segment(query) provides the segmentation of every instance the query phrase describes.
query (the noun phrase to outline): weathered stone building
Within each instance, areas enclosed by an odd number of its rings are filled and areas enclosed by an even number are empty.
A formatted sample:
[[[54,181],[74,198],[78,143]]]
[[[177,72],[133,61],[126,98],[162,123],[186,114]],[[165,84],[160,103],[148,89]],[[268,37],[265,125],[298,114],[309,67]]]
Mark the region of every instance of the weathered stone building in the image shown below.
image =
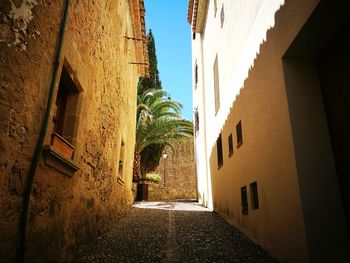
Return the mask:
[[[138,77],[147,74],[147,57],[145,44],[141,39],[145,38],[144,9],[143,0],[122,0],[81,1],[75,0],[70,2],[60,57],[56,64],[55,55],[61,39],[59,33],[63,20],[66,1],[4,0],[0,4],[0,262],[14,262],[16,247],[20,235],[19,221],[22,216],[22,199],[35,149],[43,121],[54,70],[57,64],[57,78],[53,83],[54,91],[48,126],[31,192],[27,227],[25,259],[29,262],[66,262],[72,259],[73,251],[91,237],[96,237],[105,230],[109,223],[125,212],[133,201],[131,189],[135,126],[136,88]]]
[[[194,157],[194,148],[192,139],[182,139],[184,140],[179,140],[174,143],[175,153],[169,148],[164,149],[163,159],[162,157],[158,167],[155,172],[161,176],[161,181],[156,184],[149,184],[148,195],[148,200],[164,200],[187,199],[197,199],[197,186],[196,169]]]

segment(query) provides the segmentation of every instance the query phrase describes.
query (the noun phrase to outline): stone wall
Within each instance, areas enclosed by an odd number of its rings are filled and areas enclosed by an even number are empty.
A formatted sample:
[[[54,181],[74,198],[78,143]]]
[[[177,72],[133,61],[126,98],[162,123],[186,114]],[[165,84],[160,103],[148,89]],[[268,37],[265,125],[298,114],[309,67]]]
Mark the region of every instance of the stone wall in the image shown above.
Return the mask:
[[[174,154],[170,148],[166,148],[164,151],[167,155],[166,159],[161,158],[159,166],[155,172],[161,176],[161,182],[156,184],[152,182],[149,186],[149,200],[163,200],[186,199],[197,199],[196,178],[196,170],[194,158],[193,140],[191,139],[175,141],[174,145],[176,150]]]
[[[109,223],[115,220],[127,211],[133,200],[131,190],[136,108],[136,87],[141,67],[129,62],[141,62],[142,46],[136,41],[126,39],[124,36],[139,37],[135,32],[144,32],[137,13],[140,8],[134,4],[143,1],[116,1],[112,0],[96,1],[83,1],[73,0],[71,4],[59,66],[59,71],[55,87],[54,106],[56,99],[62,70],[64,67],[78,91],[73,101],[74,107],[66,109],[67,114],[65,124],[71,132],[71,136],[66,138],[75,148],[74,159],[55,157],[51,163],[42,156],[36,174],[31,194],[26,242],[27,246],[26,255],[27,262],[66,262],[72,259],[72,252],[91,238],[95,238],[107,229]],[[19,232],[18,224],[21,213],[23,191],[43,118],[52,75],[54,55],[65,1],[38,0],[5,0],[0,3],[0,231],[0,262],[14,262]],[[53,127],[54,107],[52,107],[49,126],[44,144],[49,146]],[[78,171],[68,176],[61,168],[66,164],[78,166]],[[67,161],[59,163],[60,158]],[[49,151],[52,157],[55,151]],[[119,164],[122,158],[122,170]]]

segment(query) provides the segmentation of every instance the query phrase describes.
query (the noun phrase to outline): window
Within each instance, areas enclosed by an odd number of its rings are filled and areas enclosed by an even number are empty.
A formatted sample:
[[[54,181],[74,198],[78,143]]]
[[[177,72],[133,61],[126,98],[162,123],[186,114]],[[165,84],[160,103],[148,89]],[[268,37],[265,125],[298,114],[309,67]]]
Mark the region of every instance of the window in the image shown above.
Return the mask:
[[[79,97],[79,91],[73,80],[70,75],[65,65],[62,70],[61,76],[57,93],[56,100],[54,106],[52,134],[51,135],[51,145],[62,154],[68,158],[73,160],[75,147],[72,146],[76,144],[78,110],[77,106]]]
[[[251,204],[251,208],[254,209],[258,209],[259,207],[258,190],[257,186],[257,182],[254,182],[250,184],[250,188]]]
[[[241,121],[240,120],[236,126],[237,142],[237,147],[240,147],[243,143],[242,127]]]
[[[66,139],[71,142],[73,141],[74,137],[74,128],[72,124],[74,124],[76,118],[78,101],[79,91],[65,67],[63,67],[55,104],[53,121],[54,127],[53,131]]]
[[[199,116],[198,107],[196,107],[194,111],[195,126],[195,130],[196,136],[199,130]]]
[[[220,101],[219,86],[219,76],[218,61],[218,57],[216,56],[213,68],[214,74],[214,88],[215,106],[215,113],[217,113],[219,109],[220,105]]]
[[[225,17],[224,9],[224,5],[222,5],[220,16],[221,24],[221,28],[222,28],[224,23]]]
[[[77,79],[72,77],[73,70],[65,59],[64,64],[62,69],[55,100],[52,106],[52,115],[53,117],[50,129],[51,135],[50,145],[43,145],[43,154],[45,165],[66,176],[71,177],[80,169],[74,159],[75,147],[77,143],[77,139],[80,101],[81,97],[79,95],[82,89]]]
[[[192,35],[194,41],[196,38],[196,32],[193,32],[193,37]]]
[[[231,133],[228,138],[229,153],[229,156],[232,156],[233,154],[233,140],[232,133]]]
[[[217,156],[218,164],[218,168],[222,167],[223,163],[223,158],[222,143],[222,139],[221,132],[217,140]]]
[[[194,74],[195,82],[195,87],[197,87],[198,79],[198,65],[196,61],[195,66],[195,70]]]
[[[241,199],[242,213],[243,215],[247,215],[248,213],[248,204],[247,191],[247,187],[245,186],[241,188]]]
[[[216,16],[217,10],[217,0],[214,0],[214,18]]]

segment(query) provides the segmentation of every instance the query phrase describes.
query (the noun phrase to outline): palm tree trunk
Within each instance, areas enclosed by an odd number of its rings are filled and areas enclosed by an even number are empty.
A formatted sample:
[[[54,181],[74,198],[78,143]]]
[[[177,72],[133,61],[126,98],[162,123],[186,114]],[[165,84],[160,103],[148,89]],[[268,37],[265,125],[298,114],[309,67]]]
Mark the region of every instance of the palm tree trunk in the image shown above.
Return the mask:
[[[133,172],[133,181],[134,181],[138,182],[141,177],[141,154],[135,151],[134,154]]]

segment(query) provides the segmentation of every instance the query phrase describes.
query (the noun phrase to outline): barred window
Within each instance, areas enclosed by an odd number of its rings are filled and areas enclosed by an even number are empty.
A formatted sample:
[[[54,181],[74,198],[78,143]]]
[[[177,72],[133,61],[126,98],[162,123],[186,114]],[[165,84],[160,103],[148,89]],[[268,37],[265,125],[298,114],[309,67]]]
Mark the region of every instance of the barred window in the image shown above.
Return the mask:
[[[195,126],[195,133],[197,134],[199,130],[199,116],[198,107],[196,107],[194,112]]]
[[[223,158],[222,141],[222,137],[221,132],[217,140],[217,156],[218,164],[218,168],[221,168],[223,164]]]
[[[233,152],[233,140],[232,133],[231,133],[228,138],[229,153],[229,156],[232,156]]]

